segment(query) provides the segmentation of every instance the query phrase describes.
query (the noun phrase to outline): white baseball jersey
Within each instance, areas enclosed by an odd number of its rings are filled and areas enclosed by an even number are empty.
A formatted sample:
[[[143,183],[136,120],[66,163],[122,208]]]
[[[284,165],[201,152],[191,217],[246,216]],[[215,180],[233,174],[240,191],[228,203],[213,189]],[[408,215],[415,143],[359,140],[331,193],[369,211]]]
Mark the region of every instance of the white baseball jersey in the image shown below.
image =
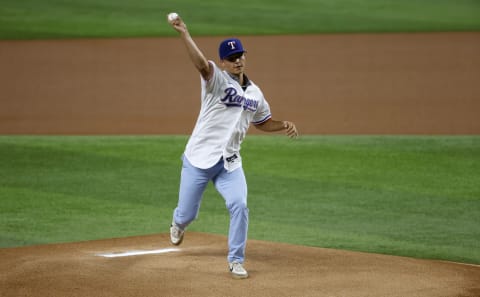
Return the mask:
[[[184,155],[193,166],[203,169],[212,168],[223,156],[224,166],[229,172],[241,167],[240,146],[248,130],[250,123],[259,124],[264,122],[271,118],[270,108],[259,87],[251,81],[244,91],[239,83],[226,72],[218,68],[213,61],[208,61],[214,70],[211,79],[207,81],[201,78],[201,109],[194,129],[185,149]]]

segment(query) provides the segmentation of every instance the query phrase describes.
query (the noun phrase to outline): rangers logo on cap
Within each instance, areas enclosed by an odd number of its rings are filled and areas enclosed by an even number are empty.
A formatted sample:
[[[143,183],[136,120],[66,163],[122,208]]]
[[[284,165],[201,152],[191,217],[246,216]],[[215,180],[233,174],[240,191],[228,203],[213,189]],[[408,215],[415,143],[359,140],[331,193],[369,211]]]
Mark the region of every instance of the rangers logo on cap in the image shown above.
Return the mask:
[[[245,52],[245,51],[242,44],[240,40],[236,38],[230,38],[221,42],[219,48],[219,56],[221,60],[223,60],[227,57],[234,54],[238,53],[242,53]]]

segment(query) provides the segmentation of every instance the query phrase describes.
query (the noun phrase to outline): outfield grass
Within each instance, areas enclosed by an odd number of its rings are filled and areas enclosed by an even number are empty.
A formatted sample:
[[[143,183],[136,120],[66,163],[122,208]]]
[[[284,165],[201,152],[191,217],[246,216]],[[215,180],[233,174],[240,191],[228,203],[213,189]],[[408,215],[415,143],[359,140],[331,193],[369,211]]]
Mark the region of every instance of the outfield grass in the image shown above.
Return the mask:
[[[249,186],[250,238],[306,245],[456,261],[480,264],[480,187],[480,136],[442,137],[305,136],[295,141],[279,136],[252,136],[248,137],[243,146],[244,166]],[[74,241],[168,232],[172,211],[176,204],[182,151],[187,140],[186,136],[59,137],[1,136],[0,141],[0,247]],[[228,216],[222,199],[211,186],[207,189],[199,218],[188,230],[227,234]]]
[[[195,0],[173,1],[139,0],[67,0],[60,1],[14,0],[2,0],[0,7],[0,39],[64,38],[77,37],[129,37],[152,36],[171,36],[177,34],[166,24],[166,13],[173,11],[179,12],[187,22],[192,33],[196,35],[234,35],[291,34],[353,32],[408,32],[431,31],[480,31],[480,0],[405,0],[401,1],[383,0],[342,0],[244,0],[240,2],[228,0],[217,0],[199,1]]]

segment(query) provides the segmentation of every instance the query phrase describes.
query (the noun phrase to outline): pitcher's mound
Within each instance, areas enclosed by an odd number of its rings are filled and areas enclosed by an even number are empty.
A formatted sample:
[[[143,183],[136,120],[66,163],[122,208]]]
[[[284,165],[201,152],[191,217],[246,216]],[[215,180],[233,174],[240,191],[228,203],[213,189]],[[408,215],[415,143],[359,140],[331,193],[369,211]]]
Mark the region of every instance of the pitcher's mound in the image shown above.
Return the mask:
[[[245,280],[235,280],[230,277],[226,260],[227,240],[224,236],[188,232],[181,247],[170,246],[168,234],[74,243],[0,249],[0,296],[136,296],[227,297],[243,296],[250,297],[311,296],[340,297],[387,296],[410,297],[418,296],[453,297],[480,296],[480,266],[437,261],[431,261],[391,256],[299,246],[252,240],[248,241],[246,268],[251,276]]]

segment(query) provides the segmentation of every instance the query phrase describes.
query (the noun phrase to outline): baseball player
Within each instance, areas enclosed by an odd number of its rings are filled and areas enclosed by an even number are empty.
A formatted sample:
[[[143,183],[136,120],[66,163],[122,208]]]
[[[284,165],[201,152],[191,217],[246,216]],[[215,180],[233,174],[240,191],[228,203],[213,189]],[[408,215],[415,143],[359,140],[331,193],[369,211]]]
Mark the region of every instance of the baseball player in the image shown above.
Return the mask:
[[[260,89],[245,73],[246,53],[240,40],[235,38],[226,39],[219,44],[219,65],[207,60],[190,35],[186,25],[176,14],[173,18],[169,16],[169,23],[177,31],[186,47],[189,57],[201,75],[201,109],[194,129],[189,139],[182,157],[183,163],[181,175],[178,204],[174,211],[170,232],[172,245],[181,245],[186,227],[197,218],[203,194],[208,182],[212,181],[215,187],[224,199],[230,215],[230,223],[228,237],[228,262],[232,277],[240,279],[247,278],[248,274],[243,265],[245,258],[249,211],[247,207],[247,186],[239,150],[251,122],[258,129],[269,132],[283,131],[291,138],[297,137],[298,133],[294,123],[272,119],[270,108]]]

